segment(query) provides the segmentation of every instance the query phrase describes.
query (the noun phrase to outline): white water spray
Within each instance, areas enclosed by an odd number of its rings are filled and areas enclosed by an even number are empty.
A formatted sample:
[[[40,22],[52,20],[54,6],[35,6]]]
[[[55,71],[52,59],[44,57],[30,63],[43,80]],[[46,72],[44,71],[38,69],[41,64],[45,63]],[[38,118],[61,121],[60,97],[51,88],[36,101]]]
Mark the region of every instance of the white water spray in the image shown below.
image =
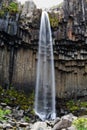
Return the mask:
[[[40,29],[39,42],[38,58],[37,69],[36,85],[35,100],[35,112],[42,120],[46,120],[47,119],[51,120],[56,118],[55,101],[55,82],[54,65],[53,48],[52,41],[52,37],[50,25],[49,18],[47,12],[44,11],[42,12],[41,21]]]

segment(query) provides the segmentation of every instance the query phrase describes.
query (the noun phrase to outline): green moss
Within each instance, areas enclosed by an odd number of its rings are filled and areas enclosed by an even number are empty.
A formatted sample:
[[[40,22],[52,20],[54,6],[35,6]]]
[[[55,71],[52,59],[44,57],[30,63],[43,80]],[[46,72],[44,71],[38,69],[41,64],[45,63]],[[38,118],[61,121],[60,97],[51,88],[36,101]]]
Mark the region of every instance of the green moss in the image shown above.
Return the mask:
[[[4,17],[6,13],[9,12],[9,14],[16,14],[18,11],[18,4],[14,2],[11,2],[8,6],[4,3],[2,6],[1,10],[0,11],[0,16],[2,19],[3,15]]]
[[[30,118],[26,116],[24,118],[26,122],[29,122],[30,120]]]
[[[4,10],[0,10],[0,17],[3,17],[5,13]]]
[[[73,113],[74,112],[78,110],[79,110],[79,106],[77,104],[74,100],[70,100],[70,101],[66,103],[66,105],[68,109],[69,110]]]
[[[30,110],[30,114],[34,115],[33,109],[34,105],[34,93],[33,92],[26,96],[27,95],[23,92],[19,92],[17,91],[13,88],[10,89],[6,91],[3,91],[5,90],[0,87],[1,92],[0,90],[0,96],[1,102],[3,102],[7,104],[7,105],[14,106],[20,106],[21,109],[25,110],[29,109]]]
[[[18,4],[14,2],[11,2],[8,7],[9,12],[12,13],[17,13],[18,11]]]
[[[80,111],[82,109],[80,108],[85,108],[83,112],[82,110],[82,114],[85,114],[87,112],[86,107],[87,109],[87,102],[85,101],[75,100],[77,101],[71,100],[67,102],[66,105],[67,109],[71,112],[73,113],[77,111]]]
[[[76,130],[87,130],[87,118],[82,118],[84,117],[80,118],[79,118],[73,121],[73,125],[78,129]]]
[[[58,21],[59,23],[57,16],[49,14],[49,16],[51,27],[53,27],[53,28],[58,26]]]
[[[87,101],[83,101],[85,102],[80,102],[80,107],[87,107]]]

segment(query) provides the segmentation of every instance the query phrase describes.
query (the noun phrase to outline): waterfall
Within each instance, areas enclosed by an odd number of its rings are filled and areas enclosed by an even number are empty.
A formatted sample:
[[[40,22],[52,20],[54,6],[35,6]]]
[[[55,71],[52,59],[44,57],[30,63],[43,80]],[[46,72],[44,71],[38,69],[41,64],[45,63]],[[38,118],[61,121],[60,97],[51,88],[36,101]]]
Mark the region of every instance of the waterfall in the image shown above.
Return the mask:
[[[85,21],[85,9],[84,4],[84,0],[82,0],[82,9],[83,17],[83,21]]]
[[[47,12],[43,11],[42,13],[41,20],[40,30],[39,39],[39,46],[38,53],[37,68],[36,83],[35,100],[35,113],[43,120],[49,119],[50,120],[55,119],[56,115],[55,104],[55,78],[54,65],[53,48],[52,41],[52,37],[50,25],[49,18]]]

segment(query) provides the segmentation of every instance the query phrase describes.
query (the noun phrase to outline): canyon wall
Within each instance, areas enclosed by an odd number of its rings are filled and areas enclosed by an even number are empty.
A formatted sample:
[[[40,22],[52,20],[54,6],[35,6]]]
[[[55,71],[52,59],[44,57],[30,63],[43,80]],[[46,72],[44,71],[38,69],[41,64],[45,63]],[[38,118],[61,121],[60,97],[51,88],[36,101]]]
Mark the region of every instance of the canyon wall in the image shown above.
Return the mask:
[[[53,43],[54,51],[55,73],[56,91],[56,95],[61,98],[66,97],[73,97],[77,98],[77,96],[86,96],[87,94],[87,25],[86,27],[87,20],[86,11],[87,4],[86,0],[77,1],[73,0],[65,0],[63,4],[62,13],[62,17],[58,16],[59,20],[58,22],[58,26],[52,28]],[[7,88],[11,85],[15,87],[19,90],[24,90],[27,92],[31,91],[35,89],[36,78],[36,74],[37,56],[38,44],[39,32],[40,24],[41,10],[37,9],[33,12],[33,18],[22,18],[17,14],[14,16],[16,20],[7,19],[3,19],[5,20],[0,19],[0,31],[0,58],[1,56],[0,65],[0,83],[3,87]]]

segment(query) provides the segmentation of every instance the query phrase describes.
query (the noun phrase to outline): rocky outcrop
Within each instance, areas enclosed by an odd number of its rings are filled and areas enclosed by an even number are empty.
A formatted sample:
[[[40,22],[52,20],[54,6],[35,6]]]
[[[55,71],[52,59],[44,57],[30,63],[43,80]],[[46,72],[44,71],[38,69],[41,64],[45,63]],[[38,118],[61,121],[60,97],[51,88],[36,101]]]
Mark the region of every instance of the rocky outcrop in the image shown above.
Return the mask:
[[[23,8],[21,15],[22,18],[28,18],[29,21],[29,18],[32,19],[33,14],[32,16],[34,9],[35,11],[36,7],[35,3],[31,0],[27,1],[26,1]]]

